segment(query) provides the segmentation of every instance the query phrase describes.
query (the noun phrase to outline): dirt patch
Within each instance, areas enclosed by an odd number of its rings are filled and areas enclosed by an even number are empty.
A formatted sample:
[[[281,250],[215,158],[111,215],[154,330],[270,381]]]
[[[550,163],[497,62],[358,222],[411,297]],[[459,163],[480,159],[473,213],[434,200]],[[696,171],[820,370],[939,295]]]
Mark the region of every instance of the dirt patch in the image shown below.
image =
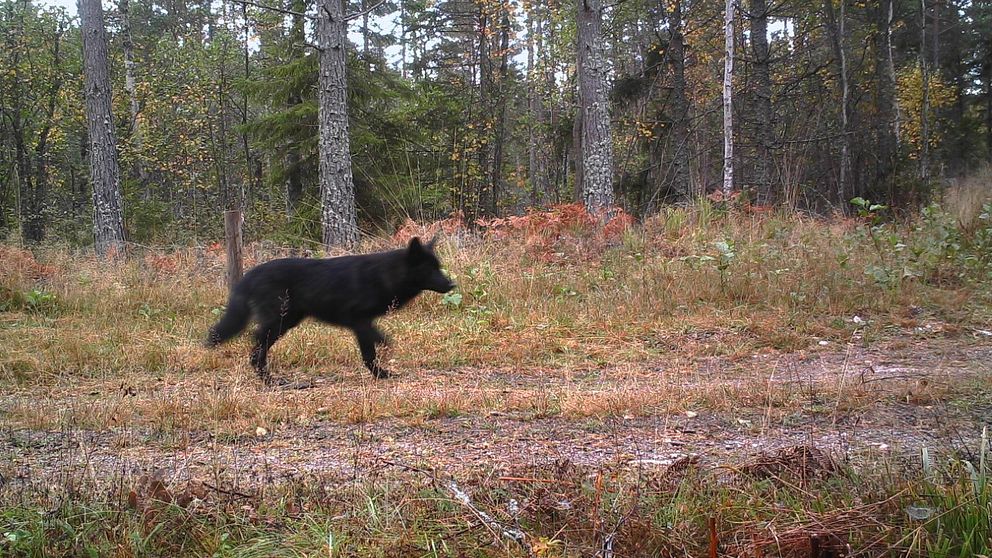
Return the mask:
[[[775,386],[794,395],[783,408],[780,400],[752,398],[745,403],[658,413],[601,412],[582,415],[536,413],[531,409],[491,405],[477,409],[380,418],[355,424],[314,414],[304,420],[262,424],[239,433],[191,428],[155,429],[140,423],[95,429],[66,424],[57,429],[33,429],[8,419],[0,434],[0,481],[10,489],[40,488],[72,482],[99,486],[113,479],[158,476],[168,484],[204,479],[249,489],[304,477],[317,477],[336,483],[395,469],[398,462],[454,475],[468,475],[566,461],[584,466],[665,467],[686,458],[709,466],[740,463],[758,454],[770,454],[782,448],[814,446],[817,458],[868,463],[882,454],[912,460],[925,444],[932,452],[963,452],[975,447],[983,425],[992,422],[992,406],[981,392],[988,386],[992,347],[987,344],[940,342],[870,350],[848,347],[843,352],[822,351],[814,354],[758,355],[744,362],[708,358],[681,372],[662,362],[642,367],[557,373],[467,370],[429,372],[442,392],[470,387],[481,391],[503,389],[523,397],[551,389],[585,390],[592,400],[620,384],[631,390],[647,384],[643,378],[681,378],[675,397],[701,388],[717,394],[723,385]],[[54,399],[27,392],[2,396],[5,405],[17,399],[19,405],[81,405],[104,398],[105,385],[95,391],[66,390]],[[327,398],[330,382],[321,382],[304,397]],[[182,387],[164,385],[154,389],[178,395]],[[278,400],[279,392],[257,395]],[[334,396],[348,395],[335,385]]]

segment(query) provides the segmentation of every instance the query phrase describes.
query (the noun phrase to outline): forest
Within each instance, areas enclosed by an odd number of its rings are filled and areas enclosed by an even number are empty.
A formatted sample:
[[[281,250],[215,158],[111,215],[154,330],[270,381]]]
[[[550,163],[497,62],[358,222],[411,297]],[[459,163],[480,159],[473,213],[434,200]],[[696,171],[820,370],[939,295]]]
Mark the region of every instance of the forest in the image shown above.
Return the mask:
[[[146,244],[181,244],[217,237],[224,228],[220,208],[245,210],[246,238],[335,245],[355,240],[354,230],[335,241],[322,230],[324,208],[367,234],[391,232],[407,218],[432,221],[458,212],[469,223],[587,199],[589,190],[600,192],[592,203],[615,204],[637,218],[711,194],[742,195],[747,203],[818,214],[849,213],[855,197],[907,211],[936,199],[946,182],[967,174],[992,155],[992,7],[986,2],[904,2],[680,1],[565,4],[488,0],[423,2],[395,1],[331,4],[342,16],[345,39],[340,62],[320,45],[337,39],[319,34],[324,12],[311,2],[111,2],[93,24],[105,29],[110,108],[119,169],[116,183],[126,240]],[[9,0],[0,9],[1,66],[0,231],[29,244],[47,241],[83,245],[93,242],[94,203],[87,132],[81,21],[73,7]],[[321,181],[321,157],[350,163],[341,184]],[[345,126],[348,143],[320,140],[321,126]],[[350,191],[355,201],[331,209],[329,188]],[[337,78],[320,74],[337,62],[347,67]],[[322,112],[347,115],[337,123],[319,120]],[[585,73],[578,63],[585,52],[592,53]]]
[[[992,557],[992,2],[985,0],[574,0],[45,0],[0,1],[0,556],[224,557],[372,556],[578,558],[707,556],[713,558]],[[240,272],[271,264],[240,292]]]

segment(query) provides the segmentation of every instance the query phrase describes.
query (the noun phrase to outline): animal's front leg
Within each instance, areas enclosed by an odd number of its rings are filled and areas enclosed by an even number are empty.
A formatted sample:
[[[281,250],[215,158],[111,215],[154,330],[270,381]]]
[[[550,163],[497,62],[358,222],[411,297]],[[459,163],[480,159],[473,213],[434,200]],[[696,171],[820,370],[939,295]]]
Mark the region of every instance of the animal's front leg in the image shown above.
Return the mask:
[[[379,366],[376,357],[376,345],[389,343],[387,337],[370,323],[355,326],[354,330],[359,346],[364,364],[376,378],[381,379],[388,378],[391,374],[389,371]]]

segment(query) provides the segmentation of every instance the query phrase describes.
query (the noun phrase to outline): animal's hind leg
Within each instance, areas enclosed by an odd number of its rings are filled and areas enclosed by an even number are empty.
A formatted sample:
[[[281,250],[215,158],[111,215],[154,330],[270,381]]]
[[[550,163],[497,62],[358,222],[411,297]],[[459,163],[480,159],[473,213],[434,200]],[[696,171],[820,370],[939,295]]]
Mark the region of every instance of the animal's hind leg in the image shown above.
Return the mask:
[[[371,323],[361,324],[353,328],[362,355],[363,363],[376,378],[381,379],[387,378],[391,375],[389,371],[379,366],[376,359],[376,345],[381,344],[386,344],[388,340],[385,335],[381,332]]]
[[[255,344],[252,350],[250,360],[261,380],[267,385],[271,385],[273,381],[267,369],[267,356],[270,349],[283,334],[301,321],[300,317],[287,315],[259,325],[255,333]]]

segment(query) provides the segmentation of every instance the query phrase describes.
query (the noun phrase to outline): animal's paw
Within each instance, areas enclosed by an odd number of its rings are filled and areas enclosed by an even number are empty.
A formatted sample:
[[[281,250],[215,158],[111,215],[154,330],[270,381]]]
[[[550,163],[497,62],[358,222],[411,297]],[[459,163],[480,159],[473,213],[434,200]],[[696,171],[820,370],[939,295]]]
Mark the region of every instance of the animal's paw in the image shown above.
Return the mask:
[[[290,382],[284,378],[280,378],[271,376],[268,372],[260,372],[259,377],[265,387],[270,388],[278,388],[286,385]]]
[[[219,336],[218,336],[212,331],[210,331],[207,337],[203,342],[203,346],[206,348],[214,348],[220,344],[219,340]]]
[[[376,366],[372,371],[373,376],[377,379],[387,379],[393,376],[393,375],[390,371],[380,367]]]

